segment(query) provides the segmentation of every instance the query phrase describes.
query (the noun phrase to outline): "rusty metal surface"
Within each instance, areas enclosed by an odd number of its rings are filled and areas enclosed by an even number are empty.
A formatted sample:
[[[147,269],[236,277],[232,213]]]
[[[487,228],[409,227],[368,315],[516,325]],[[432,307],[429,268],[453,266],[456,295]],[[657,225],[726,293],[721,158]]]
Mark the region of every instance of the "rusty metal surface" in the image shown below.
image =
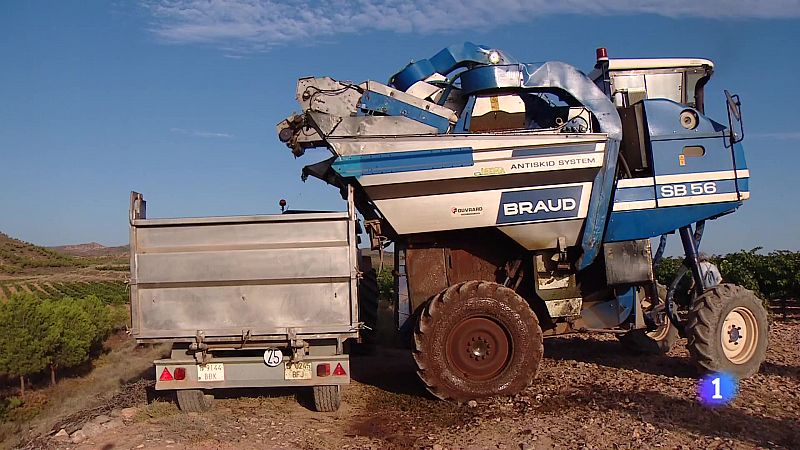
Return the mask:
[[[409,288],[410,312],[413,314],[433,296],[437,294],[449,286],[445,261],[445,248],[408,248],[406,254],[406,270]]]
[[[409,293],[412,313],[431,298],[451,285],[472,280],[482,280],[503,283],[506,277],[504,268],[507,262],[520,252],[519,246],[497,230],[462,230],[442,234],[434,233],[416,236],[408,242],[405,264],[409,287]]]
[[[654,280],[652,266],[651,245],[648,239],[628,241],[609,243],[603,244],[604,251],[607,281],[611,285],[641,283]]]
[[[546,307],[551,318],[562,317],[569,317],[580,316],[581,312],[582,300],[581,298],[569,298],[565,299],[561,299],[545,301]]]

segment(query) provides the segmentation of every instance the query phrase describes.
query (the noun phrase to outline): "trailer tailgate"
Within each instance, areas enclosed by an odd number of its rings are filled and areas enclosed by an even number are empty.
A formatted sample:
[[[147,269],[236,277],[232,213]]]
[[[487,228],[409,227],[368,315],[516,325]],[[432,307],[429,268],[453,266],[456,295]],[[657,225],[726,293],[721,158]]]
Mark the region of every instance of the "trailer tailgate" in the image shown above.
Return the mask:
[[[206,338],[237,338],[243,340],[292,335],[318,335],[352,333],[357,329],[357,310],[355,302],[355,286],[357,274],[354,212],[343,212],[178,219],[144,219],[144,200],[137,194],[141,203],[138,207],[132,197],[130,228],[131,260],[131,299],[132,335],[139,340],[192,340],[200,333]]]

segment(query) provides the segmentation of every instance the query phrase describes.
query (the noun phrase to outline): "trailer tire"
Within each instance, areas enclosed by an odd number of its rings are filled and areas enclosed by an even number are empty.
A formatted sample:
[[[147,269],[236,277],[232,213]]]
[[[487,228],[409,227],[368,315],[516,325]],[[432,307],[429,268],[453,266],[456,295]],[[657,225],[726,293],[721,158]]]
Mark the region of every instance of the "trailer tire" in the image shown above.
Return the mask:
[[[414,358],[418,367],[418,374],[430,393],[441,399],[462,402],[475,398],[514,394],[526,388],[534,379],[543,354],[543,338],[538,319],[524,299],[510,289],[493,282],[471,281],[452,285],[428,302],[418,320],[414,335]]]
[[[185,412],[208,412],[213,406],[213,395],[205,394],[202,390],[194,389],[180,389],[176,393],[178,405],[181,410]]]
[[[338,410],[341,404],[341,386],[337,385],[326,385],[324,386],[314,386],[313,390],[314,406],[316,411],[321,412],[334,412]]]
[[[708,290],[695,299],[691,307],[687,328],[688,342],[687,346],[698,368],[704,372],[723,372],[731,374],[740,379],[749,377],[757,373],[766,356],[768,337],[768,327],[767,314],[760,300],[750,291],[740,286],[729,284],[722,284]]]

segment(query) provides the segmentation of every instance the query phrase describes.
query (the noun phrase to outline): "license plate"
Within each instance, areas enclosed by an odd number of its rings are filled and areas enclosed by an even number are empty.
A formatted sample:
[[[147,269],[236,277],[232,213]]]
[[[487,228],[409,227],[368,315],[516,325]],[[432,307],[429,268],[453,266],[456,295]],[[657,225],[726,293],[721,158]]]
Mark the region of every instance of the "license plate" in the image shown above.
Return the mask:
[[[223,363],[210,363],[203,366],[199,365],[197,366],[198,374],[198,380],[201,382],[207,382],[224,381],[224,367]]]
[[[285,363],[285,380],[308,380],[312,378],[311,363],[309,362],[297,362],[293,363]]]

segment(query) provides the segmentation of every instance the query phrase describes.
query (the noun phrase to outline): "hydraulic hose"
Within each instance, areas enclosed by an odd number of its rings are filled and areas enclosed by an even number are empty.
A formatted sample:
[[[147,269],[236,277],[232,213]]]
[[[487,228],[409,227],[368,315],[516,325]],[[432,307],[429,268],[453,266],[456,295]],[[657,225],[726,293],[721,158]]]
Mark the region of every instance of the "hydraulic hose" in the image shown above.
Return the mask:
[[[667,316],[673,324],[677,325],[679,321],[674,308],[674,304],[673,300],[677,286],[681,280],[689,270],[686,260],[684,260],[668,289],[665,303]],[[703,220],[696,223],[694,235],[693,237],[695,248],[699,248],[700,243],[704,232],[705,221]],[[656,255],[660,262],[661,255],[658,253],[663,253],[662,243],[665,247],[666,241],[664,234]]]

